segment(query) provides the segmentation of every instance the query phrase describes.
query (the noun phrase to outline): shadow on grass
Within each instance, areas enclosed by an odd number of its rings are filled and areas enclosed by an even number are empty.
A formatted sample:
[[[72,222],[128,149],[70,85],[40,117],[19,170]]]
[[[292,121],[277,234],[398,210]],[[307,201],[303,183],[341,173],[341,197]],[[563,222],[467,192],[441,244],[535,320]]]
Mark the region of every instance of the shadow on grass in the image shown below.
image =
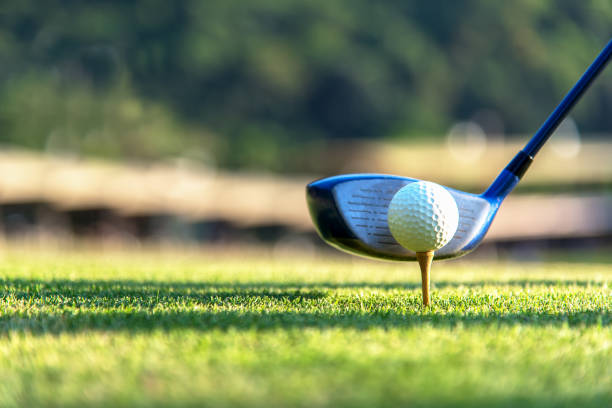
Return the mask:
[[[301,290],[305,291],[301,296],[308,294],[313,297],[319,297],[323,294],[313,294],[313,290],[353,289],[365,288],[389,290],[398,289],[412,290],[421,288],[421,282],[377,282],[367,281],[345,282],[304,282],[294,281],[284,282],[264,281],[242,282],[183,282],[161,281],[121,280],[72,280],[62,279],[58,280],[22,279],[0,279],[0,287],[11,288],[18,292],[25,293],[41,290],[48,294],[55,291],[85,293],[98,293],[107,290],[119,290],[123,293],[163,290],[165,294],[186,296],[191,292],[204,290],[213,291],[229,291],[228,295],[235,296],[239,293],[248,294],[252,296],[291,297]],[[488,279],[464,282],[439,280],[431,282],[432,287],[441,289],[465,287],[472,288],[479,288],[489,285],[505,287],[514,286],[523,288],[539,286],[563,286],[600,287],[608,283],[603,281],[582,280],[527,279],[497,280]]]
[[[387,298],[383,295],[374,300],[363,310],[363,304],[350,298],[340,300],[342,304],[320,304],[332,289],[349,288],[415,289],[421,286],[410,283],[374,283],[364,282],[342,283],[280,283],[272,282],[236,283],[160,282],[124,280],[51,280],[3,279],[0,285],[0,335],[16,332],[49,333],[76,332],[89,330],[134,332],[156,330],[192,329],[204,331],[217,330],[259,330],[305,328],[406,328],[424,326],[453,327],[459,325],[504,326],[523,325],[548,326],[609,326],[612,322],[612,310],[606,307],[594,310],[557,313],[544,312],[537,309],[516,313],[498,312],[492,309],[481,313],[472,312],[462,313],[441,303],[429,311],[421,309],[419,293],[408,295],[398,303],[397,297]],[[561,285],[596,286],[600,284],[584,281],[551,281],[513,281],[500,283],[504,285],[528,286],[535,285]],[[464,283],[448,282],[437,283],[436,287],[483,286],[494,281]],[[476,296],[457,300],[468,307],[487,303],[486,298]],[[10,303],[19,303],[14,310],[6,306]],[[273,311],[278,308],[291,310],[287,311]],[[210,310],[218,305],[222,310]],[[403,313],[396,311],[401,306]],[[261,310],[252,312],[249,308]]]

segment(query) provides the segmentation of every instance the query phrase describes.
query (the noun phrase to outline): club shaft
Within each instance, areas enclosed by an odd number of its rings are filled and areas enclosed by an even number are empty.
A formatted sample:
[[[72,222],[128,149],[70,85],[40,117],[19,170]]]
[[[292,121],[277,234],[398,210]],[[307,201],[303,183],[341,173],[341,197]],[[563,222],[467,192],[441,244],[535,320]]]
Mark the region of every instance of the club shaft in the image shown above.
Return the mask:
[[[491,185],[483,194],[484,196],[497,199],[501,202],[505,197],[517,184],[529,167],[532,162],[534,157],[574,106],[598,75],[605,67],[612,55],[612,39],[604,48],[569,92],[541,126],[532,138],[526,145],[501,172]]]
[[[612,41],[611,39],[601,52],[574,86],[542,125],[536,133],[523,149],[524,153],[533,158],[571,110],[575,104],[582,96],[598,75],[605,67],[612,55]]]

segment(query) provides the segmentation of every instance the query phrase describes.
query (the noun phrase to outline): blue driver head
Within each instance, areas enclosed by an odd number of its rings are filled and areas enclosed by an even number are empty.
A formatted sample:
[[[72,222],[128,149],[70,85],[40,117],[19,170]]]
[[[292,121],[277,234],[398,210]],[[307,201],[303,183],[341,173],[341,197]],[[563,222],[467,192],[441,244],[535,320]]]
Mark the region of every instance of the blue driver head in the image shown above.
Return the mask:
[[[389,204],[397,191],[406,185],[419,180],[395,176],[371,174],[357,174],[331,177],[313,182],[307,186],[307,201],[311,216],[319,234],[325,241],[337,248],[358,255],[375,258],[393,260],[416,260],[416,254],[400,245],[391,234],[387,220],[387,212]],[[489,197],[485,195],[476,195],[447,188],[455,200],[459,210],[459,222],[457,230],[451,241],[435,252],[436,259],[453,258],[466,254],[472,250],[480,243],[488,229],[501,201],[496,197]]]

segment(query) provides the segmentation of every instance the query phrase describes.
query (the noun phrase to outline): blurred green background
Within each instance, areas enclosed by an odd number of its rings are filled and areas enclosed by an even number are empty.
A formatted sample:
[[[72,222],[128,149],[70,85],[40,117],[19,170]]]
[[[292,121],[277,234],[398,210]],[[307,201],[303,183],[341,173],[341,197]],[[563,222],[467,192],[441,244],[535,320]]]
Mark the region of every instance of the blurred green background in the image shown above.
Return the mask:
[[[609,38],[612,19],[612,4],[609,0],[492,2],[488,1],[397,1],[253,0],[245,2],[227,0],[187,1],[20,1],[0,4],[0,143],[29,149],[114,159],[155,160],[180,156],[215,167],[293,173],[327,173],[335,169],[317,159],[319,153],[345,139],[409,141],[442,140],[455,121],[475,121],[487,135],[532,134]],[[612,128],[612,75],[603,75],[572,114],[581,131],[589,134],[608,133]]]

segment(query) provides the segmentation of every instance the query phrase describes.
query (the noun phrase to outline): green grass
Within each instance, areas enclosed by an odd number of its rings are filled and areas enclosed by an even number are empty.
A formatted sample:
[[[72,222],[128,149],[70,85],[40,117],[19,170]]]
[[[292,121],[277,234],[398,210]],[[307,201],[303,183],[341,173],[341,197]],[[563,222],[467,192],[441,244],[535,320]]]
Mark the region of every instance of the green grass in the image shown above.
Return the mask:
[[[464,406],[468,407],[527,406],[603,407],[612,405],[612,265],[604,263],[481,263],[445,262],[433,265],[433,308],[421,308],[417,264],[391,264],[292,257],[278,259],[256,254],[205,254],[140,252],[107,254],[91,252],[60,254],[7,250],[0,257],[0,406],[256,406],[275,407],[364,406]]]

